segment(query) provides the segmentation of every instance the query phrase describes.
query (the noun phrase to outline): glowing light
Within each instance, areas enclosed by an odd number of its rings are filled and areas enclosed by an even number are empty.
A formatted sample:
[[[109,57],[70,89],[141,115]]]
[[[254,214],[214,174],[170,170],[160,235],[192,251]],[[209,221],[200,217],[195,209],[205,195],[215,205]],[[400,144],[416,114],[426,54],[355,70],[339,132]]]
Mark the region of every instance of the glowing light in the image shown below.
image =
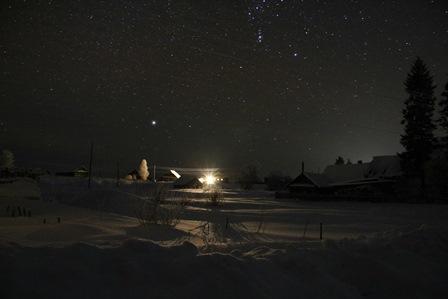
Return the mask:
[[[199,180],[201,183],[205,183],[207,185],[214,185],[219,179],[215,177],[215,176],[211,174],[208,174],[203,177],[199,178]]]
[[[206,175],[205,179],[205,183],[208,185],[212,185],[215,184],[216,180],[216,178],[212,175]]]
[[[174,170],[170,170],[171,173],[178,179],[182,176],[177,172]]]

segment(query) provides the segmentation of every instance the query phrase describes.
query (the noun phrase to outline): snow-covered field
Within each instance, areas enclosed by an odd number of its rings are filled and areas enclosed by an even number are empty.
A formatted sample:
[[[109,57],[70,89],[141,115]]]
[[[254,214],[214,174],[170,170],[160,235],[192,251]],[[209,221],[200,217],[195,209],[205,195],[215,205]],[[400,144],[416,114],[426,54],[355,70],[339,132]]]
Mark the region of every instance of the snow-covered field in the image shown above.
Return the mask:
[[[118,189],[111,180],[95,180],[89,191],[83,179],[65,179],[43,178],[39,185],[29,179],[0,184],[0,232],[1,298],[175,298],[407,298],[448,298],[448,205],[389,204],[381,203],[277,201],[270,192],[243,192],[236,190],[225,190],[223,202],[216,209],[207,204],[206,195],[174,192],[176,197],[187,197],[191,200],[180,222],[175,228],[153,225],[142,227],[135,216],[143,200],[155,187],[150,184],[122,184]],[[323,227],[323,240],[318,239],[320,222]],[[203,228],[207,225],[207,236],[198,226]]]

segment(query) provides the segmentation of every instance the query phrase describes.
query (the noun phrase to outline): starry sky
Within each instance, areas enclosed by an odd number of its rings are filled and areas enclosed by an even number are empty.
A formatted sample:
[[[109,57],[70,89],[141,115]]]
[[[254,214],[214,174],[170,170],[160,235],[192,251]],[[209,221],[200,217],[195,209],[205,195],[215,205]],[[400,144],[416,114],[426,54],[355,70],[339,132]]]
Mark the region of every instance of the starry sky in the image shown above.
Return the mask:
[[[374,155],[393,154],[402,150],[399,143],[401,111],[405,97],[403,83],[416,55],[421,56],[434,74],[439,94],[448,77],[448,1],[405,0],[387,1],[362,0],[340,1],[309,0],[259,1],[248,0],[56,1],[23,1],[1,1],[0,72],[0,147],[13,150],[19,166],[70,169],[88,163],[90,141],[95,141],[95,171],[113,172],[117,161],[126,169],[136,167],[141,158],[163,166],[236,168],[249,164],[257,165],[261,171],[279,170],[291,175],[299,172],[299,162],[304,160],[308,171],[319,171],[340,155],[353,161],[368,160]]]

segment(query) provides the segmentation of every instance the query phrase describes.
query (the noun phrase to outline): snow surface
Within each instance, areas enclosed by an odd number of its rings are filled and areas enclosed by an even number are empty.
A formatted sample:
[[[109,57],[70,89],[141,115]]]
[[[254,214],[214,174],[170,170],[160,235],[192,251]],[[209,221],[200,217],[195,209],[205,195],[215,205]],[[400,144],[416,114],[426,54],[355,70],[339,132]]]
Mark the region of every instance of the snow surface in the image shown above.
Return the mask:
[[[324,242],[317,248],[309,249],[292,246],[280,249],[263,246],[248,251],[234,250],[228,254],[219,253],[201,254],[193,244],[186,242],[181,245],[164,247],[149,241],[130,239],[118,245],[111,243],[100,246],[78,243],[59,248],[51,247],[25,247],[10,243],[2,243],[0,247],[2,298],[212,298],[447,298],[448,294],[446,283],[448,272],[448,231],[423,226],[417,229],[404,232],[391,231],[375,237],[350,240]]]
[[[219,207],[211,208],[203,196],[193,198],[179,225],[175,228],[153,225],[143,227],[132,215],[155,185],[131,183],[116,188],[112,180],[94,180],[91,191],[86,189],[85,179],[65,179],[43,178],[39,185],[31,180],[21,180],[0,185],[0,298],[220,298],[448,298],[448,207],[443,205],[427,205],[339,202],[278,202],[268,194],[257,191],[252,194],[229,191]],[[32,217],[12,217],[6,210],[19,207],[32,211]],[[205,242],[196,227],[205,223],[214,237]],[[324,241],[319,240],[319,225],[322,221],[324,229]]]

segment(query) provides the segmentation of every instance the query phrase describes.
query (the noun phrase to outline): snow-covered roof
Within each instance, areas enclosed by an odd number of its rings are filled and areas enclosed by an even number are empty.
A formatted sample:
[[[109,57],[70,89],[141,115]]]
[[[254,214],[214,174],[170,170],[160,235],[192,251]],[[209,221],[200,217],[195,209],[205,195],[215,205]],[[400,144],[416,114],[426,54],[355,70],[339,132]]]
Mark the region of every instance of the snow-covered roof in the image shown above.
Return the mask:
[[[322,187],[326,186],[331,183],[330,179],[325,175],[324,174],[310,173],[306,172],[304,173],[316,186],[321,187]]]
[[[289,186],[294,187],[324,187],[331,183],[327,177],[323,174],[319,174],[313,173],[304,172],[295,179],[289,184]],[[311,182],[309,183],[303,180],[303,176]]]
[[[191,184],[195,184],[197,183],[201,184],[199,180],[198,176],[186,174],[182,174],[181,177],[174,181],[174,185],[177,186],[186,186]]]
[[[310,173],[306,172],[297,177],[290,185],[293,187],[305,186],[303,182],[300,181],[301,176],[305,176],[307,178],[317,187],[337,186],[358,184],[373,183],[397,177],[402,174],[400,164],[399,156],[374,156],[371,162],[354,164],[331,165],[327,166],[322,174]]]
[[[402,173],[400,164],[400,160],[398,156],[375,156],[369,164],[368,171],[367,169],[366,177],[371,178],[387,178],[400,176]]]
[[[370,163],[360,163],[358,164],[354,164],[330,165],[326,167],[323,173],[332,183],[347,182],[363,179]]]

